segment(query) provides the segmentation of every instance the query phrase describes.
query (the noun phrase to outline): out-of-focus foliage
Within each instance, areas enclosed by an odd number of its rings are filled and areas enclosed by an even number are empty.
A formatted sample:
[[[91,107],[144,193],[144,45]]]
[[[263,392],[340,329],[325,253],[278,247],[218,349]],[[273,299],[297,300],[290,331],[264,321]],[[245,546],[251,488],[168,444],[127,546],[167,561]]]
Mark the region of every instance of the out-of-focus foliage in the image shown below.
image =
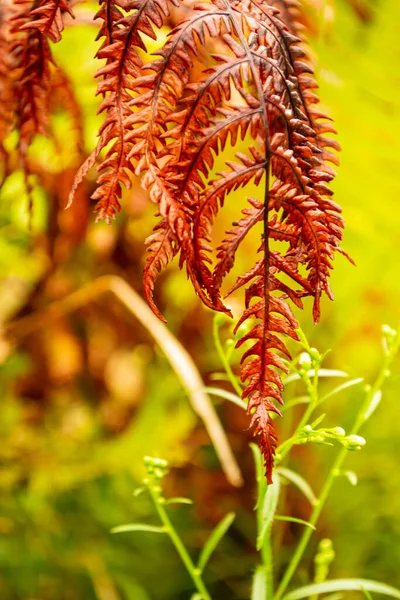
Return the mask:
[[[143,535],[111,537],[108,529],[122,522],[151,519],[152,509],[145,499],[132,497],[144,454],[158,454],[181,466],[169,478],[172,494],[194,497],[197,513],[181,505],[174,510],[188,548],[200,548],[210,528],[232,509],[239,517],[210,566],[217,598],[248,598],[249,573],[253,563],[253,476],[242,414],[233,407],[224,407],[221,413],[245,474],[246,489],[233,492],[222,475],[206,434],[197,422],[182,389],[145,330],[112,300],[105,299],[90,304],[72,317],[49,322],[45,329],[12,344],[0,341],[1,435],[0,597],[5,600],[156,600],[188,598],[190,583],[166,541]],[[335,190],[347,223],[344,246],[357,262],[357,269],[338,257],[332,285],[337,300],[323,304],[323,322],[316,328],[307,322],[305,328],[312,345],[333,350],[330,366],[342,367],[352,375],[373,376],[377,369],[381,323],[399,324],[400,278],[397,256],[399,243],[400,207],[398,201],[400,81],[396,69],[400,52],[397,41],[400,4],[395,0],[372,3],[323,0],[308,3],[323,103],[335,118],[343,151]],[[8,180],[0,195],[0,318],[3,323],[50,303],[105,272],[121,274],[140,291],[144,238],[149,230],[153,209],[138,186],[124,197],[125,212],[112,228],[93,224],[89,203],[90,183],[70,211],[62,211],[77,160],[69,146],[69,122],[61,113],[54,124],[67,149],[62,161],[55,161],[47,140],[36,140],[35,159],[48,173],[45,187],[35,186],[32,231],[28,230],[27,200],[19,173]],[[396,462],[400,452],[399,427],[396,416],[400,382],[395,377],[386,391],[386,399],[363,434],[369,440],[365,451],[350,460],[360,482],[348,495],[348,480],[339,478],[322,521],[321,536],[333,538],[336,554],[331,576],[369,576],[396,584],[400,554],[400,477]],[[160,301],[172,330],[191,352],[204,376],[219,368],[213,348],[209,315],[199,307],[182,274],[175,268],[166,276]],[[62,46],[54,46],[54,52],[75,84],[83,108],[87,150],[93,147],[99,122],[96,112],[94,27],[87,23],[88,5],[80,5],[78,23],[66,29]],[[300,448],[296,459],[318,487],[319,473],[330,459],[329,448],[316,452]],[[337,412],[350,420],[360,397],[355,388],[337,399]],[[289,553],[297,530],[287,527],[285,549]],[[366,19],[357,17],[366,5],[372,7]],[[248,240],[248,254],[254,256],[254,238]]]

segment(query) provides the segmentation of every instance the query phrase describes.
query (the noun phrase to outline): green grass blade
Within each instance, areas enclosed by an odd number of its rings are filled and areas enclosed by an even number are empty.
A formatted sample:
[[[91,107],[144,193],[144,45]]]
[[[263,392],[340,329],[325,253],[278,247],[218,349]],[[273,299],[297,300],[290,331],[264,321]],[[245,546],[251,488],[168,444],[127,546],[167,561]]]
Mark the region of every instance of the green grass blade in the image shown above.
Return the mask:
[[[161,526],[156,526],[140,523],[130,523],[132,524],[127,524],[115,527],[111,529],[111,533],[118,533],[129,532],[140,531],[156,533],[166,533],[165,528]]]
[[[318,377],[341,377],[345,378],[349,376],[346,372],[339,370],[322,368],[318,370]],[[301,378],[299,373],[292,373],[282,380],[285,386],[289,383],[300,380]],[[315,373],[314,369],[310,369],[307,374],[311,377],[314,377]]]
[[[382,392],[381,390],[377,390],[373,396],[370,404],[364,415],[364,422],[368,420],[375,411],[379,404],[382,398]]]
[[[279,515],[275,515],[274,519],[277,520],[291,522],[301,524],[311,528],[311,529],[315,530],[317,528],[314,526],[310,523],[309,522],[299,518],[288,516]]]
[[[274,483],[268,486],[264,497],[261,515],[259,530],[257,538],[257,550],[260,551],[263,546],[265,539],[268,534],[272,524],[276,510],[279,498],[280,484],[279,476],[275,475],[274,479],[275,479]]]
[[[189,505],[193,504],[193,501],[191,499],[183,497],[175,497],[167,499],[165,503],[168,505],[175,504],[184,504]]]
[[[283,597],[283,600],[300,600],[316,594],[323,594],[341,591],[359,591],[365,594],[365,591],[377,593],[386,595],[396,599],[400,600],[400,590],[386,584],[371,580],[361,579],[338,579],[336,580],[331,580],[321,583],[311,584],[297,589],[290,592]]]
[[[256,569],[253,577],[252,590],[251,600],[267,600],[266,590],[267,588],[267,584],[265,567],[259,565]]]
[[[222,389],[215,387],[205,387],[201,390],[215,396],[220,397],[231,402],[244,410],[247,410],[247,404],[237,395]]]
[[[300,475],[294,471],[290,469],[282,467],[278,467],[276,470],[279,474],[292,483],[300,490],[313,506],[317,504],[317,499],[309,483]]]
[[[293,399],[286,401],[284,405],[280,408],[281,412],[285,412],[295,406],[302,404],[309,404],[310,402],[310,397],[305,395],[301,395],[303,396],[298,396],[293,398]]]
[[[367,600],[373,600],[373,598],[370,592],[363,587],[362,586],[362,590]]]
[[[318,405],[328,399],[346,389],[363,382],[365,378],[357,378],[352,380],[351,380],[344,383],[336,387],[325,395],[319,400]]]
[[[233,522],[235,518],[235,513],[231,512],[226,515],[218,524],[212,532],[201,552],[198,563],[197,568],[202,572],[216,547],[229,528]]]

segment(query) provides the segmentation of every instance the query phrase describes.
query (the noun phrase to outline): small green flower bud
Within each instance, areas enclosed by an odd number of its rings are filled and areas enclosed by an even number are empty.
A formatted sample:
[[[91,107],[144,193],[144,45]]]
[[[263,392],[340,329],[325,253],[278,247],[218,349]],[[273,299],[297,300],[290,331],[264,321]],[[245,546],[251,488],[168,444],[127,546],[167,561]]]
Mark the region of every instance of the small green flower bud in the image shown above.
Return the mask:
[[[317,443],[324,443],[326,440],[326,436],[321,434],[319,435],[313,436],[314,438],[313,442],[314,440]]]
[[[320,362],[321,358],[321,356],[319,352],[316,348],[311,348],[310,351],[310,357],[314,360],[312,361]]]
[[[355,443],[361,446],[365,445],[366,444],[366,440],[362,437],[354,434],[347,437],[348,440],[352,442],[350,443]]]
[[[343,445],[349,450],[359,450],[363,446],[366,444],[366,440],[362,437],[357,435],[350,435],[350,436],[343,438],[342,441]]]
[[[311,358],[309,354],[306,352],[302,352],[299,357],[299,364],[301,369],[306,371],[310,369],[312,364]]]
[[[228,353],[232,352],[235,346],[236,345],[234,340],[230,338],[228,339],[227,339],[225,343],[225,347],[227,352]]]
[[[296,443],[299,444],[304,444],[308,442],[309,441],[307,437],[308,436],[302,435],[300,434],[297,438]]]
[[[382,327],[382,333],[387,337],[394,338],[396,335],[396,331],[388,325],[384,324]]]
[[[325,581],[328,577],[330,564],[331,564],[335,557],[335,553],[333,549],[332,543],[330,539],[323,539],[319,544],[317,553],[314,559],[315,568],[315,572],[314,583],[321,583]]]
[[[319,549],[322,551],[326,552],[327,550],[331,551],[333,549],[332,544],[332,540],[328,539],[329,538],[325,538],[321,540],[319,544]]]
[[[330,432],[335,436],[333,437],[344,437],[346,434],[345,430],[341,427],[334,427],[334,428],[327,430]]]

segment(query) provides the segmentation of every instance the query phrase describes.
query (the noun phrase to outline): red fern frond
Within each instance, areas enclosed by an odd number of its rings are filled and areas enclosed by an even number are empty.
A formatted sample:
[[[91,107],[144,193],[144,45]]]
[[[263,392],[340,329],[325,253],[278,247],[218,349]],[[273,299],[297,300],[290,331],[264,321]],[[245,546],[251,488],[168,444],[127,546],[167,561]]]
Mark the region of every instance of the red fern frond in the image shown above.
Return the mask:
[[[63,13],[67,13],[73,18],[73,13],[68,0],[40,0],[38,3],[34,3],[30,13],[30,19],[22,26],[20,30],[37,30],[44,36],[49,38],[52,42],[59,42],[61,39],[61,35],[64,28]]]
[[[227,231],[227,237],[223,240],[221,244],[217,249],[217,263],[214,270],[214,284],[216,289],[220,289],[222,282],[233,266],[235,261],[235,255],[238,248],[242,241],[255,225],[257,223],[263,220],[264,210],[263,204],[254,198],[248,198],[251,208],[246,208],[242,210],[243,216],[239,221],[232,223],[235,228]]]
[[[99,175],[98,179],[99,187],[93,196],[97,203],[98,219],[103,219],[109,222],[120,209],[121,183],[128,189],[132,186],[130,175],[135,170],[131,159],[135,150],[135,144],[130,134],[135,130],[135,136],[139,135],[138,126],[151,118],[151,111],[147,107],[141,112],[135,113],[132,108],[133,93],[138,87],[138,79],[142,74],[143,62],[139,52],[147,50],[140,34],[156,39],[155,27],[159,29],[168,15],[170,2],[166,0],[135,0],[129,4],[129,9],[133,11],[127,16],[123,16],[127,5],[125,1],[115,2],[104,0],[96,17],[103,20],[99,35],[106,38],[97,54],[97,58],[106,60],[106,65],[98,70],[97,77],[102,78],[98,85],[97,94],[104,96],[98,112],[105,112],[106,117],[99,133],[99,141],[95,150],[82,167],[78,174],[70,198],[71,202],[77,186],[94,165],[103,149],[110,144],[105,158],[98,167]],[[173,5],[178,0],[170,0]]]
[[[295,0],[212,0],[183,6],[178,0],[103,0],[98,15],[102,22],[99,36],[105,38],[97,56],[107,62],[99,71],[98,92],[103,98],[99,111],[105,113],[97,147],[78,173],[73,191],[94,163],[99,160],[99,187],[96,192],[98,217],[109,220],[119,208],[123,184],[129,188],[134,170],[156,206],[161,220],[148,240],[148,254],[144,276],[144,293],[150,305],[160,318],[153,297],[155,278],[177,254],[203,303],[216,310],[229,312],[220,298],[224,279],[231,270],[242,241],[259,222],[263,228],[259,258],[246,274],[238,276],[229,294],[245,285],[245,311],[237,326],[251,318],[256,323],[238,345],[253,341],[242,357],[241,378],[245,385],[244,398],[248,398],[248,411],[265,458],[266,474],[270,483],[277,438],[270,412],[280,413],[274,402],[281,403],[283,386],[279,372],[287,370],[280,354],[290,357],[281,335],[297,340],[297,323],[289,304],[301,308],[304,295],[314,297],[314,320],[319,319],[321,293],[332,297],[328,281],[335,252],[339,249],[343,226],[340,209],[332,200],[329,184],[335,174],[329,163],[336,165],[338,144],[325,134],[335,132],[328,117],[319,110],[310,60],[300,39],[299,6]],[[251,181],[263,192],[247,206],[214,253],[212,241],[215,218],[232,191],[245,188]],[[227,169],[214,175],[215,160],[229,145],[236,148],[236,159],[227,163]],[[172,5],[175,25],[164,45],[157,32],[166,22]],[[149,58],[143,36],[151,37],[158,49]],[[271,241],[285,242],[285,250],[276,250]]]
[[[13,8],[11,3],[2,3],[0,6],[0,96],[1,100],[0,105],[0,146],[2,146],[4,141],[11,129],[13,124],[13,117],[15,102],[13,91],[13,81],[11,68],[10,51],[10,21],[13,14]]]
[[[155,228],[153,233],[146,241],[148,253],[144,270],[144,278],[147,282],[144,290],[146,299],[153,311],[161,320],[165,321],[154,302],[153,297],[154,286],[156,275],[163,270],[179,251],[179,240],[170,228],[166,219],[162,219]]]

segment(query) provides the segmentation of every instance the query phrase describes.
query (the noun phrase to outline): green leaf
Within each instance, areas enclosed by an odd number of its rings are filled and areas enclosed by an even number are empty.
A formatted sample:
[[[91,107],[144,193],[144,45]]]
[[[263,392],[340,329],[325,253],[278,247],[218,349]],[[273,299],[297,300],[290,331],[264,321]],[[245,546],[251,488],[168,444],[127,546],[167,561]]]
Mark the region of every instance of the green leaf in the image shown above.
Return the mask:
[[[347,478],[350,483],[352,486],[356,486],[358,482],[358,478],[356,473],[354,471],[350,470],[344,470],[346,471],[341,471],[340,474]]]
[[[339,370],[322,368],[318,370],[318,377],[340,377],[345,378],[349,376],[346,372]],[[313,369],[309,371],[310,378],[311,377],[313,377],[315,373]]]
[[[168,505],[173,504],[184,504],[189,505],[193,504],[193,501],[191,499],[183,497],[175,497],[167,499],[165,503]]]
[[[381,390],[377,390],[373,395],[373,396],[369,405],[364,415],[364,422],[368,420],[371,416],[378,406],[382,398],[382,392]]]
[[[349,376],[346,372],[338,370],[322,368],[318,370],[318,377],[341,377],[345,378]],[[301,379],[300,373],[293,373],[286,377],[283,381],[284,385]],[[316,374],[314,369],[310,369],[307,376],[312,377]]]
[[[225,372],[215,372],[210,374],[209,379],[213,381],[222,381],[229,382],[229,378]]]
[[[252,590],[251,600],[267,600],[266,592],[267,588],[267,581],[265,567],[258,565],[253,577]]]
[[[378,593],[390,596],[399,600],[400,600],[400,590],[386,584],[371,580],[363,579],[339,579],[335,580],[330,580],[322,583],[312,584],[296,589],[284,596],[282,600],[300,600],[316,594],[322,594],[340,591],[365,591]]]
[[[265,494],[261,513],[260,524],[257,540],[257,550],[261,550],[263,546],[266,537],[269,533],[274,517],[278,503],[280,487],[280,481],[279,476],[275,476],[275,480],[273,484],[269,485]]]
[[[261,452],[257,444],[251,442],[249,445],[252,451],[255,465],[256,476],[256,480],[258,483],[261,479],[265,478],[263,476],[263,470],[262,457]]]
[[[300,490],[313,506],[317,504],[318,501],[309,483],[300,475],[294,471],[290,469],[282,467],[278,467],[275,472],[277,472],[286,479],[292,483]]]
[[[310,523],[309,522],[299,518],[289,516],[275,515],[274,518],[276,520],[291,522],[301,524],[311,528],[311,529],[316,530],[315,526]]]
[[[229,528],[233,522],[235,518],[235,513],[230,512],[221,520],[212,532],[201,552],[198,563],[197,568],[202,572],[216,547]]]
[[[136,488],[133,492],[133,496],[136,497],[137,497],[143,493],[147,488],[143,486]]]
[[[364,594],[367,599],[368,600],[373,600],[373,598],[371,594],[363,587],[362,586],[362,590]]]
[[[285,412],[289,409],[297,405],[304,404],[309,404],[310,402],[310,397],[305,395],[301,396],[298,396],[288,401],[280,408],[281,412]]]
[[[312,428],[314,429],[325,419],[326,415],[326,413],[325,413],[321,415],[311,423]]]
[[[363,382],[365,380],[362,378],[358,378],[351,380],[344,383],[338,386],[329,392],[325,395],[319,400],[318,405],[328,399],[346,389],[353,386]]]
[[[140,531],[156,533],[166,533],[165,528],[161,526],[155,526],[142,523],[130,523],[132,524],[127,524],[115,527],[111,529],[111,533],[119,533],[136,531]]]
[[[202,390],[212,395],[217,396],[229,401],[238,406],[244,410],[247,410],[247,404],[237,395],[222,389],[215,387],[203,387]]]
[[[252,451],[255,465],[256,479],[257,484],[258,488],[257,497],[257,501],[255,506],[255,510],[257,510],[263,498],[267,488],[266,480],[264,475],[263,464],[263,458],[259,447],[254,443],[249,443],[250,447]]]

